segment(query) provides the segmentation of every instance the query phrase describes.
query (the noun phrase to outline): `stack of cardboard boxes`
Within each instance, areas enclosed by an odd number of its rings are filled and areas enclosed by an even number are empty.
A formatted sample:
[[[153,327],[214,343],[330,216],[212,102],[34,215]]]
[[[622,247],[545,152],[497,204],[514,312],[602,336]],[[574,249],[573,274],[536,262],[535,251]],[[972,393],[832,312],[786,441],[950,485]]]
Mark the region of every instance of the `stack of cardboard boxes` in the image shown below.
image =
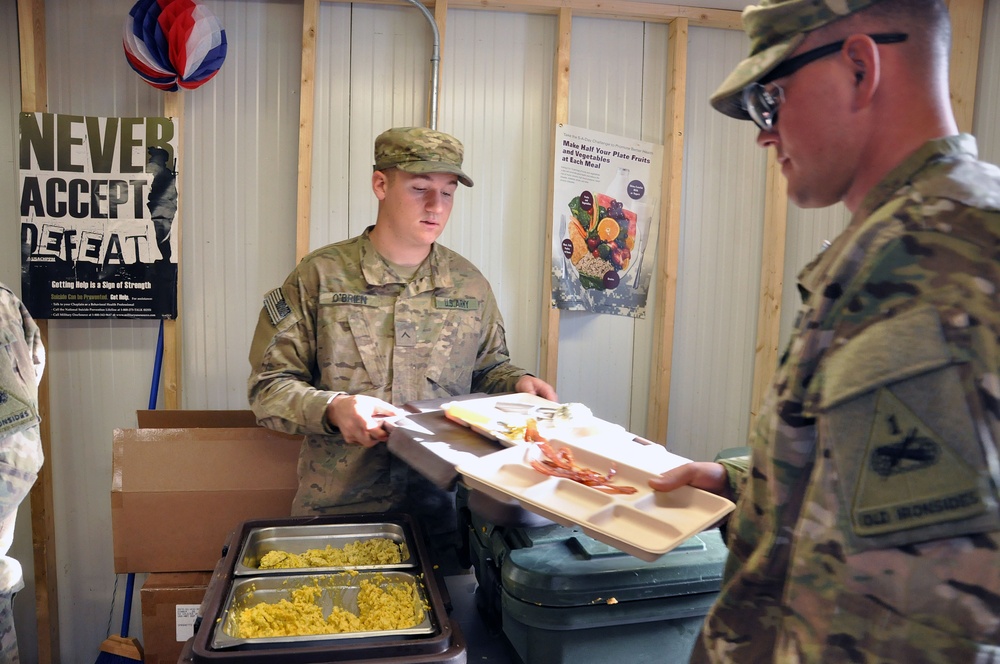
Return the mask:
[[[231,536],[245,520],[288,517],[296,488],[296,465],[301,438],[258,427],[251,411],[150,410],[137,412],[138,429],[115,429],[111,498],[115,573],[147,573],[140,592],[142,615],[142,642],[145,664],[177,663],[185,641],[192,636],[193,625],[213,573]]]

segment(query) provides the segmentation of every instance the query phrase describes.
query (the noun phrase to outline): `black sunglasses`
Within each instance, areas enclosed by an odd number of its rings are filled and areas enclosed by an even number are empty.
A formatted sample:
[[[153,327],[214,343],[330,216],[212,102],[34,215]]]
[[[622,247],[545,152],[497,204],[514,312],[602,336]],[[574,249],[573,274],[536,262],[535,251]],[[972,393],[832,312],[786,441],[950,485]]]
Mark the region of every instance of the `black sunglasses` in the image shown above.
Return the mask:
[[[772,131],[776,121],[778,108],[784,100],[782,88],[775,85],[773,91],[767,89],[765,85],[775,80],[789,76],[808,64],[828,55],[833,54],[841,50],[846,40],[842,40],[815,48],[793,57],[783,62],[757,82],[747,85],[742,92],[743,107],[758,127],[765,131]],[[909,36],[904,33],[882,33],[868,35],[876,44],[888,44],[904,42]]]
[[[788,76],[810,63],[821,58],[841,50],[846,40],[842,40],[815,48],[793,57],[783,62],[757,82],[763,85],[774,80]],[[904,42],[909,36],[905,33],[882,33],[868,35],[876,44],[888,44]]]

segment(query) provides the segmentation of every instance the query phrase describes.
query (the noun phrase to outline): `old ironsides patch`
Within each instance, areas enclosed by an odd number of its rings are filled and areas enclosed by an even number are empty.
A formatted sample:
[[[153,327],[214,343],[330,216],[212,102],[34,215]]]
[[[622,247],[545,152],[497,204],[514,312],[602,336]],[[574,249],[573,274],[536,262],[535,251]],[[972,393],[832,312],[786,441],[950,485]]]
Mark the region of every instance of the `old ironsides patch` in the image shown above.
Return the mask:
[[[943,440],[916,413],[884,387],[878,394],[876,410],[855,492],[852,512],[853,528],[861,536],[881,535],[969,517],[980,513],[986,508],[979,493],[977,472]]]
[[[5,435],[28,427],[37,423],[38,419],[34,410],[21,396],[14,394],[7,390],[0,389],[0,435]]]

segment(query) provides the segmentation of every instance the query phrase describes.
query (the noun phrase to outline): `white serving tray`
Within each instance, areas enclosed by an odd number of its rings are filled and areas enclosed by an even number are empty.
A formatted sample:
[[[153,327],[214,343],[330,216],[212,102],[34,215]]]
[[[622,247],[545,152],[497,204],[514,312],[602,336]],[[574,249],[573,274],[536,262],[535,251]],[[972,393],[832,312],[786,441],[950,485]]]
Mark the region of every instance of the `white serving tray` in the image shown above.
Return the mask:
[[[448,419],[468,427],[486,437],[497,441],[504,446],[525,445],[523,438],[507,435],[504,423],[516,426],[523,426],[529,418],[535,419],[540,434],[546,438],[578,439],[597,436],[634,438],[623,427],[592,416],[578,416],[569,420],[552,418],[552,412],[562,404],[531,394],[515,393],[474,399],[468,399],[442,404],[442,409]]]
[[[569,447],[577,464],[605,473],[614,465],[617,471],[613,484],[633,486],[638,490],[633,494],[609,494],[569,479],[549,476],[533,469],[528,461],[537,457],[537,446],[530,444],[514,446],[464,463],[457,468],[468,486],[501,501],[515,499],[526,509],[565,526],[576,526],[589,536],[648,562],[654,561],[690,537],[713,525],[736,507],[731,501],[706,491],[687,486],[667,493],[652,490],[647,483],[656,474],[621,462],[614,457],[613,446],[607,451],[597,452],[591,443],[578,445],[552,439],[548,443],[556,449]]]

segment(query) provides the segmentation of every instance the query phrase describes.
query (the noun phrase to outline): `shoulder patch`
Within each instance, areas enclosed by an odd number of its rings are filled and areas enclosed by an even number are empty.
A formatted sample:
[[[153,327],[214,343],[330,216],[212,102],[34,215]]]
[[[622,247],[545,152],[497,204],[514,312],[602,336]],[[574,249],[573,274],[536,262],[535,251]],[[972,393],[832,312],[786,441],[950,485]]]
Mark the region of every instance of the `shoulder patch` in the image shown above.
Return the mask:
[[[943,440],[914,412],[887,389],[882,388],[878,395],[875,415],[856,487],[852,512],[853,527],[856,534],[862,536],[880,535],[970,517],[983,512],[986,506],[980,494],[977,472]]]
[[[274,289],[266,294],[263,301],[272,325],[276,325],[291,313],[291,310],[285,301],[282,289],[280,287]]]
[[[29,402],[21,396],[5,389],[0,388],[0,435],[7,435],[34,425],[38,424],[39,420],[36,412]]]

